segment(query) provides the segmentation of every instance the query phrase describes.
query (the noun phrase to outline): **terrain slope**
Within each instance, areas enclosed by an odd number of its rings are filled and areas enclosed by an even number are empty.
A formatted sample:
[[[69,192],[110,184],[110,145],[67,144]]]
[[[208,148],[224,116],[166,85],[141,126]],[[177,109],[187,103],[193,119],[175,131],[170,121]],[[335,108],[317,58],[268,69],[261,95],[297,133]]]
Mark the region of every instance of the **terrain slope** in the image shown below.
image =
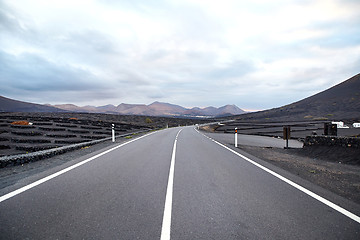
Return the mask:
[[[294,103],[277,108],[258,112],[241,115],[238,119],[245,120],[251,120],[249,119],[258,120],[294,121],[309,120],[331,120],[360,119],[360,74],[358,74],[337,85],[319,93]]]

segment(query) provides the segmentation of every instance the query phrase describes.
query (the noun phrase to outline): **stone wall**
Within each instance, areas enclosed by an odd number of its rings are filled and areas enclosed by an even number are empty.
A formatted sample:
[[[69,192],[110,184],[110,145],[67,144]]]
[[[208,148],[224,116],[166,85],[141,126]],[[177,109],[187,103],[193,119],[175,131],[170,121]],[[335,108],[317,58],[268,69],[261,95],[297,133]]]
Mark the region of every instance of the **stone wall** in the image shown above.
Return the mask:
[[[360,138],[343,137],[329,136],[307,136],[304,143],[304,147],[315,146],[334,146],[347,148],[360,149]]]
[[[111,137],[110,137],[102,139],[96,140],[65,146],[30,153],[7,156],[0,157],[0,168],[3,168],[9,166],[21,165],[22,164],[36,161],[48,158],[57,155],[70,151],[93,145],[99,143],[110,140],[113,138]],[[142,133],[147,132],[149,131],[137,131],[139,132],[127,133],[129,134],[116,135],[117,139],[119,137],[125,137],[130,136],[137,133]]]

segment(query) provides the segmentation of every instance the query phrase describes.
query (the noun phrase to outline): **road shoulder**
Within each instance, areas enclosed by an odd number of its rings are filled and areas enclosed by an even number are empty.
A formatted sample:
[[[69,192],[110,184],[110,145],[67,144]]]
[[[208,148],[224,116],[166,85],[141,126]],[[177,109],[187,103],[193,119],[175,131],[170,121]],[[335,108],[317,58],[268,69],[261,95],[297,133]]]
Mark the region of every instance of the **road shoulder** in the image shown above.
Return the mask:
[[[311,159],[297,154],[295,150],[291,149],[287,149],[247,146],[241,145],[236,149],[234,144],[222,143],[228,147],[279,174],[325,198],[350,211],[360,216],[360,168],[357,166],[348,165]],[[221,139],[216,139],[216,135],[212,134],[211,137],[215,140],[221,142]],[[200,132],[202,133],[206,135],[206,132]]]
[[[0,169],[0,195],[3,195],[14,190],[52,174],[73,165],[85,160],[86,159],[112,148],[117,145],[130,141],[135,138],[140,137],[147,133],[142,133],[133,136],[132,138],[116,138],[116,142],[114,143],[110,140],[94,145],[84,147],[80,149],[64,153],[53,157],[38,161],[26,163],[22,165],[12,166]]]

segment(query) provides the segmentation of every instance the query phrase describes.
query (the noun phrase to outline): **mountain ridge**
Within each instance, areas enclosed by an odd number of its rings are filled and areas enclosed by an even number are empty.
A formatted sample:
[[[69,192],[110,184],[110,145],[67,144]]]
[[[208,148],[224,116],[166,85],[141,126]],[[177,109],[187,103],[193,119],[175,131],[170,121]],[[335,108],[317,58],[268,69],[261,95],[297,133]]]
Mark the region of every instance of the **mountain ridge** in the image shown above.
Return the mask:
[[[0,112],[14,112],[11,110],[15,109],[19,112],[32,112],[30,111],[39,112],[66,112],[65,110],[46,105],[31,103],[16,100],[0,96]]]
[[[142,104],[130,104],[122,103],[116,106],[111,104],[97,107],[93,106],[88,106],[80,107],[73,104],[49,105],[34,104],[15,100],[0,96],[0,112],[70,112],[101,113],[131,115],[181,117],[223,117],[228,116],[232,119],[252,120],[281,121],[316,120],[330,120],[353,119],[360,119],[360,73],[332,87],[313,95],[293,103],[280,107],[257,112],[248,113],[234,105],[227,105],[217,108],[211,106],[203,108],[196,107],[190,108],[185,108],[178,105],[156,101],[148,105]]]
[[[277,121],[308,120],[331,120],[354,119],[360,119],[360,74],[358,74],[336,85],[318,93],[293,103],[280,107],[262,111],[245,114],[234,118],[245,120],[254,120],[258,119],[271,121],[276,119]]]
[[[176,116],[199,117],[207,117],[228,116],[242,114],[246,112],[235,105],[226,105],[222,107],[217,108],[213,107],[209,107],[203,108],[196,107],[189,109],[178,105],[162,102],[156,101],[148,105],[142,104],[128,104],[122,103],[115,107],[114,105],[108,105],[96,107],[92,106],[92,110],[88,107],[79,107],[75,105],[78,108],[72,108],[77,112],[87,112],[108,113],[112,113],[126,115],[135,115],[158,116]],[[53,105],[56,107],[64,110],[68,110],[70,108],[67,108],[68,104],[62,105]],[[212,108],[212,111],[209,111],[209,108]],[[194,108],[197,111],[193,111]]]
[[[102,113],[126,115],[158,116],[187,117],[206,117],[229,116],[245,113],[245,111],[234,105],[228,105],[218,108],[211,107],[203,108],[195,107],[191,109],[185,108],[181,106],[173,104],[156,101],[148,105],[142,104],[132,104],[122,103],[116,106],[111,104],[100,106],[78,106],[74,104],[58,104],[54,105],[48,104],[37,104],[20,101],[0,96],[0,112],[65,112],[98,113]],[[192,111],[192,109],[196,109],[198,111]],[[210,108],[213,111],[209,111]]]

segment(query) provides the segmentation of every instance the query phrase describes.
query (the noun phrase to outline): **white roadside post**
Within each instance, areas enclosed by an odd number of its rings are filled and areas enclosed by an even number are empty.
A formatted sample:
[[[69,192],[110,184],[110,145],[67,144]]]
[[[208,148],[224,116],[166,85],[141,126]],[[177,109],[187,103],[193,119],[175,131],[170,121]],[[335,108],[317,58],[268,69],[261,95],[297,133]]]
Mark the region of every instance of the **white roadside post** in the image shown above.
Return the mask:
[[[112,142],[115,142],[115,135],[114,124],[112,124]]]
[[[235,147],[238,147],[238,143],[237,132],[237,126],[235,129]]]

